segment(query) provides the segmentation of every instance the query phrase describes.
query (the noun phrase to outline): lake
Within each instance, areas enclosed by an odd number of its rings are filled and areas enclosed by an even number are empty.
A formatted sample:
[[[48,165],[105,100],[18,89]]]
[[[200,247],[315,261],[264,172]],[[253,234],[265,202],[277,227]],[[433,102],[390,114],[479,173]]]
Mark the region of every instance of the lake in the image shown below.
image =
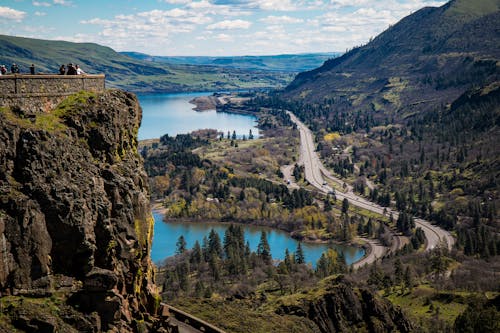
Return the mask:
[[[143,111],[142,123],[138,133],[139,140],[158,138],[168,133],[171,137],[178,134],[189,133],[195,130],[211,128],[221,131],[226,135],[229,130],[231,133],[235,130],[238,137],[248,136],[250,128],[255,137],[259,137],[259,132],[256,126],[256,117],[251,115],[231,114],[212,110],[199,112],[192,109],[196,106],[188,102],[196,97],[211,95],[211,92],[202,92],[198,93],[158,94],[151,94],[137,95]]]
[[[225,231],[230,225],[226,223],[181,222],[170,222],[166,223],[162,220],[163,216],[157,212],[153,212],[155,221],[153,241],[151,255],[152,260],[157,264],[161,263],[164,259],[175,254],[177,240],[182,235],[185,239],[187,244],[187,248],[191,249],[197,240],[201,244],[204,236],[208,236],[212,228],[219,234],[222,242]],[[291,237],[284,231],[268,228],[243,224],[245,241],[249,242],[252,251],[256,251],[259,243],[262,229],[266,231],[273,259],[283,260],[286,248],[290,253],[295,252],[299,242]],[[347,263],[350,264],[362,258],[365,253],[364,249],[354,247],[335,244],[330,244],[306,243],[302,242],[302,246],[306,261],[315,267],[318,260],[323,252],[331,247],[344,253]]]
[[[188,133],[195,130],[209,128],[216,129],[225,133],[236,131],[238,136],[248,135],[250,129],[257,138],[259,134],[256,124],[256,117],[249,115],[232,114],[213,111],[198,112],[193,110],[194,105],[189,103],[194,97],[210,95],[210,92],[199,93],[159,94],[138,95],[143,112],[142,124],[139,130],[139,140],[155,138],[168,134],[172,136],[183,133]],[[175,254],[176,243],[181,234],[185,237],[188,248],[192,248],[196,240],[202,243],[203,237],[208,235],[212,228],[217,231],[222,239],[228,224],[216,223],[201,223],[163,222],[161,215],[154,211],[155,225],[151,256],[154,263],[159,263],[166,258]],[[298,242],[283,231],[266,228],[273,258],[283,260],[286,248],[291,252],[296,252]],[[315,266],[322,253],[328,249],[329,245],[323,244],[302,243],[306,261]],[[249,241],[252,251],[256,251],[263,227],[243,225],[244,229],[245,239]],[[343,252],[349,264],[362,258],[365,253],[363,249],[339,245],[330,245],[336,249]]]

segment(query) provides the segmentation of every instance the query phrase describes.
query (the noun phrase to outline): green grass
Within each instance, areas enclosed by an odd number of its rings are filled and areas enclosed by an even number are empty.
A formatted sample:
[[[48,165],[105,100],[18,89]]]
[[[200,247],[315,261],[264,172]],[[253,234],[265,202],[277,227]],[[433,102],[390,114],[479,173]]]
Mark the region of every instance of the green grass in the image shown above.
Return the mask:
[[[245,333],[249,332],[256,333],[299,333],[314,332],[306,319],[295,316],[278,315],[272,310],[265,310],[255,307],[250,300],[235,300],[231,301],[225,300],[202,300],[189,298],[180,300],[174,305],[228,332],[239,333]]]
[[[388,295],[383,295],[392,303],[403,308],[408,315],[415,320],[422,320],[422,322],[428,322],[433,317],[437,316],[451,326],[458,315],[462,313],[466,309],[467,305],[465,300],[469,293],[461,292],[450,292],[439,291],[427,285],[420,285],[414,289],[411,293],[400,294],[400,290],[396,290]],[[381,296],[385,293],[381,291]]]

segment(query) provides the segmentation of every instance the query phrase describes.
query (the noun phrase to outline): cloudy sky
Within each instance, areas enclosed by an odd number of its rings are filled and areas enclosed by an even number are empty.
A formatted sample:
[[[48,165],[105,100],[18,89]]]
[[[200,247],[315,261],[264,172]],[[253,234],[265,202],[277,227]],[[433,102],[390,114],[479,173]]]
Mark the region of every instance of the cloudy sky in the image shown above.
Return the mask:
[[[320,52],[342,52],[351,47],[363,44],[405,16],[425,6],[439,6],[447,2],[438,0],[198,0],[194,1],[182,0],[43,0],[36,1],[21,0],[1,0],[0,5],[0,34],[47,39],[55,39],[79,42],[94,42],[111,47],[118,51],[134,51],[157,55],[251,55]]]

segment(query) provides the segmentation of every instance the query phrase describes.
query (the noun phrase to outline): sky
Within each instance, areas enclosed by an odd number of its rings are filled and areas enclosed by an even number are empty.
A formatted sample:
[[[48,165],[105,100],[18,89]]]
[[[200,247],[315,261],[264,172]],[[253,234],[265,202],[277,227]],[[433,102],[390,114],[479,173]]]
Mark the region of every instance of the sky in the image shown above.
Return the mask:
[[[132,51],[161,56],[223,56],[284,54],[330,52],[342,52],[365,43],[404,17],[426,6],[442,6],[446,1],[436,0],[199,0],[195,1],[181,0],[52,0],[30,1],[26,0],[0,0],[0,34],[44,39],[80,42],[92,42],[111,47],[117,51]]]

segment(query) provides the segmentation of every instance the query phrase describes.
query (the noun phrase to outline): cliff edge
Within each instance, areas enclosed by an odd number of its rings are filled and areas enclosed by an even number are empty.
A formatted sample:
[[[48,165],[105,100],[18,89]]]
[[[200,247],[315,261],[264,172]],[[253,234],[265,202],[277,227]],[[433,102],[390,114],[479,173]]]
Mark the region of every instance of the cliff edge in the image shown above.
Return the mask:
[[[149,206],[148,183],[137,148],[137,133],[141,120],[142,112],[135,95],[121,91],[114,90],[101,93],[82,92],[69,97],[48,113],[35,113],[18,107],[0,108],[0,291],[1,295],[0,330],[11,331],[15,329],[28,332],[143,332],[153,329],[152,317],[159,304],[153,281],[153,268],[149,256],[153,227],[153,221]]]

